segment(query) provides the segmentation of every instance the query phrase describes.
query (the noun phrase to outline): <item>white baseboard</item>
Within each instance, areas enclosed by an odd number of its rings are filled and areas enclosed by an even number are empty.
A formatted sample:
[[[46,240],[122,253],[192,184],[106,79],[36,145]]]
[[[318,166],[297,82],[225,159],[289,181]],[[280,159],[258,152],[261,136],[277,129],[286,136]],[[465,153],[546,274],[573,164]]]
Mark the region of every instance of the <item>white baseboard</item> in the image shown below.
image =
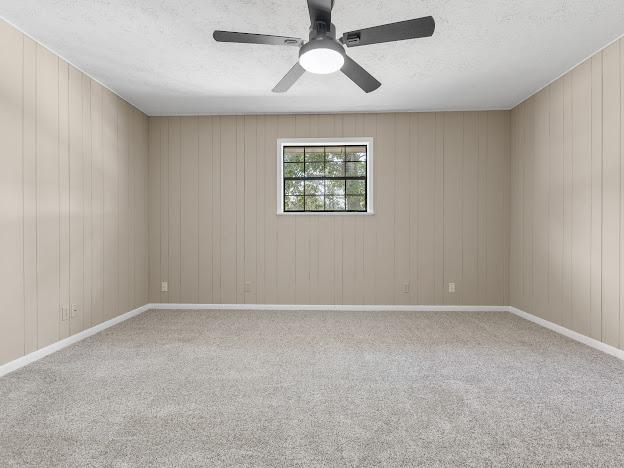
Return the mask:
[[[622,360],[624,360],[624,350],[622,350],[592,338],[586,336],[559,325],[523,311],[512,306],[509,307],[509,312],[517,316],[537,324],[576,341],[613,356]]]
[[[147,304],[138,308],[108,320],[76,334],[44,347],[26,355],[0,366],[0,377],[40,359],[46,356],[64,348],[106,329],[140,314],[150,309],[149,304]]]
[[[194,304],[154,303],[147,306],[152,309],[183,310],[264,310],[268,311],[272,310],[291,311],[420,311],[443,312],[508,312],[508,306],[476,306],[454,305],[325,305],[317,305],[269,304]]]

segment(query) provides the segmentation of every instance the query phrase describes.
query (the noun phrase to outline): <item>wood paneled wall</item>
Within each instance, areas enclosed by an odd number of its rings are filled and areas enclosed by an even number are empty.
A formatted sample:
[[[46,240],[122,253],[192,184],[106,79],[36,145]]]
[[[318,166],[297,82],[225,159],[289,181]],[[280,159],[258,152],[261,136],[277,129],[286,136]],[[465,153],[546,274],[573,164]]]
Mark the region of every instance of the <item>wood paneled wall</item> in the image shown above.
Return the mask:
[[[624,192],[623,136],[624,122],[624,38],[583,63],[517,107],[512,112],[512,153],[511,302],[513,306],[613,346],[624,348]]]
[[[461,113],[225,116],[150,118],[149,146],[150,302],[177,303],[404,304],[455,304],[508,305],[510,112],[467,112]],[[276,139],[290,137],[354,137],[374,137],[374,216],[276,216]],[[456,294],[448,293],[448,282],[456,282]],[[161,292],[161,281],[168,281],[168,292]],[[403,292],[403,283],[409,283],[409,292]]]
[[[148,121],[146,116],[50,52],[0,20],[0,154],[2,162],[0,173],[0,365],[141,305],[147,303],[147,169]],[[61,320],[61,307],[77,306],[77,314],[69,320]]]

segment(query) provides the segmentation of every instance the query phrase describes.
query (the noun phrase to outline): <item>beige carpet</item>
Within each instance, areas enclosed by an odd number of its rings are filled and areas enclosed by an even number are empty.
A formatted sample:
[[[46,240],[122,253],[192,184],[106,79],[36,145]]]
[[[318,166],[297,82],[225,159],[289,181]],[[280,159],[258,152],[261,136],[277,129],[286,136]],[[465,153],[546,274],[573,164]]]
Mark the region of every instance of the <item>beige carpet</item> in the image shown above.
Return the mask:
[[[505,313],[151,311],[0,379],[0,466],[269,466],[337,465],[515,466],[555,465],[624,466],[624,363]]]

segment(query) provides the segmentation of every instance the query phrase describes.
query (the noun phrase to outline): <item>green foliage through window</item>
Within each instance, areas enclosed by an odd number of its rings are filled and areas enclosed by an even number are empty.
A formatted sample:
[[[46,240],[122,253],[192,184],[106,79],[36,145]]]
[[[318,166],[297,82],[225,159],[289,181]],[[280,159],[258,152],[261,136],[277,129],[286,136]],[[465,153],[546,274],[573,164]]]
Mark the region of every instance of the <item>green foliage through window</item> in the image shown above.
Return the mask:
[[[283,208],[285,212],[367,212],[367,166],[368,162],[367,147],[359,145],[345,145],[343,146],[287,146],[283,148]]]

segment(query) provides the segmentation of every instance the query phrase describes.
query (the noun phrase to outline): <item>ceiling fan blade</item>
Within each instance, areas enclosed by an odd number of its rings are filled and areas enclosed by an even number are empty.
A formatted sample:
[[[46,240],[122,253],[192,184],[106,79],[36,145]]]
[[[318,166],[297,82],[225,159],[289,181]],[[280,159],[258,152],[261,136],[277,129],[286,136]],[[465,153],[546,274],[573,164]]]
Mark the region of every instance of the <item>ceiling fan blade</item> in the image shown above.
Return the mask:
[[[341,71],[349,78],[361,88],[364,92],[369,93],[377,89],[381,86],[381,83],[377,80],[356,62],[348,56],[345,56],[345,61]]]
[[[278,93],[282,93],[288,91],[294,84],[303,74],[305,70],[297,61],[295,64],[277,84],[272,90],[273,92]]]
[[[276,45],[297,46],[299,47],[304,44],[302,38],[280,36],[248,33],[215,30],[213,34],[214,39],[219,42],[246,43],[253,44]]]
[[[331,11],[333,7],[334,0],[307,0],[311,23],[313,25],[317,22],[321,22],[325,23],[329,27],[331,23]]]
[[[340,40],[344,44],[348,47],[353,47],[365,45],[425,37],[429,37],[433,35],[435,28],[435,20],[431,16],[393,23],[362,29],[344,33]]]

